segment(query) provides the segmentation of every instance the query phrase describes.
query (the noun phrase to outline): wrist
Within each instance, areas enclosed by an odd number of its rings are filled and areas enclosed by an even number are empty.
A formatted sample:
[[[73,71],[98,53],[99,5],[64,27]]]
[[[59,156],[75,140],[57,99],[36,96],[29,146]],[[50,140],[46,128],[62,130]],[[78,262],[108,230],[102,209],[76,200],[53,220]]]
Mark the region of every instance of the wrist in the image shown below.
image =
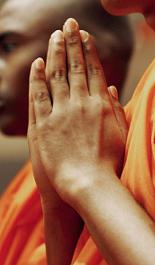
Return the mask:
[[[51,191],[47,192],[49,193],[41,194],[41,201],[42,209],[44,217],[49,218],[53,217],[57,215],[59,215],[57,214],[63,210],[64,212],[66,208],[67,210],[67,206],[66,204],[55,191],[51,188]]]
[[[67,192],[65,193],[66,197],[62,198],[68,203],[77,211],[81,214],[81,208],[85,206],[85,202],[89,201],[93,193],[94,195],[97,191],[102,189],[102,192],[107,189],[107,187],[110,183],[112,181],[115,179],[117,180],[117,176],[112,167],[107,164],[107,166],[87,164],[82,164],[78,165],[70,166],[72,165],[67,166],[65,165],[64,169],[64,173],[60,173],[64,176],[65,173],[66,177],[70,179],[66,186],[70,187],[69,188],[67,188]],[[72,177],[67,177],[70,176]]]

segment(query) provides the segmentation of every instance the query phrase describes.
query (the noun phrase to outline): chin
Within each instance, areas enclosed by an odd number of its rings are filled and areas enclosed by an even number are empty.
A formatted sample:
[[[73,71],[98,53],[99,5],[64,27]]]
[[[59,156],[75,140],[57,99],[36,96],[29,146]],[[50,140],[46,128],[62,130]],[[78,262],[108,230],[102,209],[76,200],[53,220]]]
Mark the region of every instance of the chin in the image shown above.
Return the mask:
[[[153,30],[155,31],[155,12],[154,14],[148,15],[146,15],[144,14],[146,20],[148,24],[152,29]]]
[[[131,3],[130,4],[125,2],[122,0],[101,0],[102,5],[106,11],[113,15],[119,16],[126,15],[127,15],[134,12],[138,12],[139,10],[140,9],[136,7],[136,6]]]
[[[106,11],[113,15],[122,15],[122,11],[124,16],[124,12],[121,10],[119,5],[117,1],[113,0],[109,1],[111,0],[101,0],[102,5]]]

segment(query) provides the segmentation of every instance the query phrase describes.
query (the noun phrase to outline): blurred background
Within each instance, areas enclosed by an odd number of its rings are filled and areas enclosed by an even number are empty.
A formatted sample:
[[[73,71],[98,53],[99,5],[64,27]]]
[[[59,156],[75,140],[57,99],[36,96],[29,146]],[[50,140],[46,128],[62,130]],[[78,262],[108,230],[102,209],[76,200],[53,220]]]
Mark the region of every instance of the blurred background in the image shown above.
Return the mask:
[[[132,26],[134,33],[136,32],[135,37],[135,46],[134,51],[130,65],[127,79],[124,85],[124,89],[123,94],[121,100],[124,105],[130,98],[136,85],[142,74],[155,56],[155,35],[151,29],[146,25],[143,19],[140,15],[133,15],[129,16],[130,22]],[[21,167],[28,159],[28,151],[27,142],[25,139],[17,138],[7,138],[0,134],[0,194],[11,180],[11,179]]]

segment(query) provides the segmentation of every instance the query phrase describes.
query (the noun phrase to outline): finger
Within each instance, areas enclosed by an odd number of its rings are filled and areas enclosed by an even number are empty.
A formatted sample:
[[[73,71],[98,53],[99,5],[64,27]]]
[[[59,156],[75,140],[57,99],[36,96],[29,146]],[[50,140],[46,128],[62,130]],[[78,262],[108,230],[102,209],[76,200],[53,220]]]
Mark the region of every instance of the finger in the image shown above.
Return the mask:
[[[52,109],[51,101],[47,87],[45,75],[45,66],[44,62],[42,58],[37,58],[33,63],[31,68],[30,79],[30,94],[33,102],[33,110],[34,108],[33,114],[34,112],[33,117],[35,116],[36,122],[39,121],[40,121],[46,117],[51,113]],[[32,110],[32,109],[30,110],[31,112]]]
[[[51,37],[49,43],[48,54],[47,56],[46,73],[47,80],[50,84],[50,89],[52,96],[53,100],[53,104],[57,102],[61,102],[67,98],[69,98],[69,88],[66,75],[66,54],[64,37],[62,31],[58,30],[51,35]]]
[[[118,94],[117,90],[115,86],[111,86],[109,87],[108,88],[108,89],[110,96],[114,112],[120,128],[124,142],[126,142],[127,135],[128,131],[128,128],[126,119],[125,114],[123,108],[119,102],[118,99]]]
[[[92,36],[90,36],[88,32],[81,30],[80,32],[83,45],[84,54],[86,63],[87,70],[88,84],[90,95],[98,95],[104,97],[104,99],[109,98],[106,81],[104,74],[103,68],[100,62],[95,45]]]
[[[30,157],[33,149],[33,136],[35,132],[36,126],[35,127],[36,123],[36,119],[34,109],[34,105],[32,91],[31,87],[29,87],[29,114],[28,127],[27,134],[29,149],[30,153]]]
[[[75,19],[69,18],[65,23],[63,29],[64,34],[66,43],[67,55],[68,64],[69,72],[69,76],[70,90],[71,96],[76,97],[82,97],[88,95],[87,81],[86,74],[86,68],[84,60],[82,48],[81,39],[79,31],[79,26]]]
[[[36,124],[36,119],[34,109],[33,94],[32,96],[33,91],[32,90],[31,81],[28,83],[30,83],[29,88],[29,121],[28,128],[29,128]],[[32,70],[31,68],[30,79],[32,78]]]

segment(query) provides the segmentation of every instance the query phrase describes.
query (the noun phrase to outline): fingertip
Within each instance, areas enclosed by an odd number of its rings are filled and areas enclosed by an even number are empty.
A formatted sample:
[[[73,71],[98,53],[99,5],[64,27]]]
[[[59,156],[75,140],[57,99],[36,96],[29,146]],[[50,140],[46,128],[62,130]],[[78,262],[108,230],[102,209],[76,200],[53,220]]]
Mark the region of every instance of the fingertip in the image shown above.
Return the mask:
[[[90,38],[90,34],[86,31],[82,30],[80,30],[81,39],[83,43],[84,43],[88,42]]]
[[[71,33],[75,31],[78,31],[79,29],[79,25],[77,21],[73,18],[68,18],[65,22],[63,26],[63,31],[65,31],[69,33]]]
[[[45,63],[43,59],[43,58],[40,57],[38,58],[34,61],[34,66],[36,70],[37,71],[41,71],[45,69]]]
[[[30,82],[39,80],[43,80],[47,79],[45,77],[45,63],[43,59],[43,58],[40,57],[38,58],[32,63],[30,75]]]
[[[62,43],[64,43],[64,35],[62,31],[61,30],[57,30],[55,31],[51,34],[51,38],[50,38],[53,42],[57,44]]]
[[[109,92],[114,99],[118,100],[118,92],[116,87],[112,85],[113,86],[109,86],[108,89]]]

